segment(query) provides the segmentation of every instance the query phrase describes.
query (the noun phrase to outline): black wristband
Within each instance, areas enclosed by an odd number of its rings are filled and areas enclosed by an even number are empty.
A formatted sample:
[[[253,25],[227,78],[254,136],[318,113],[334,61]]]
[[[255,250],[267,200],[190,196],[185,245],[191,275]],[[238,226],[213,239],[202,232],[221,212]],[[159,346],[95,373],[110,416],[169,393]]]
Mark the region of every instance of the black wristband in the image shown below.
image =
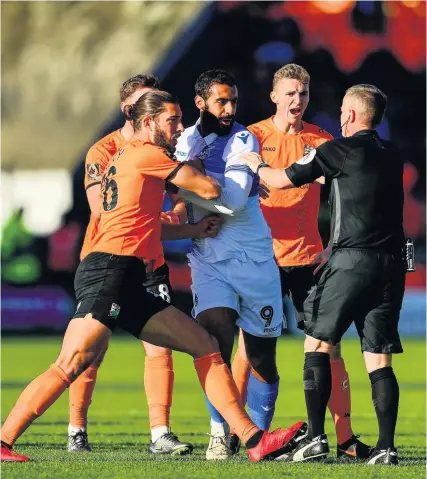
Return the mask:
[[[259,177],[259,169],[262,168],[266,167],[270,167],[271,166],[264,162],[262,162],[257,166],[256,173]]]

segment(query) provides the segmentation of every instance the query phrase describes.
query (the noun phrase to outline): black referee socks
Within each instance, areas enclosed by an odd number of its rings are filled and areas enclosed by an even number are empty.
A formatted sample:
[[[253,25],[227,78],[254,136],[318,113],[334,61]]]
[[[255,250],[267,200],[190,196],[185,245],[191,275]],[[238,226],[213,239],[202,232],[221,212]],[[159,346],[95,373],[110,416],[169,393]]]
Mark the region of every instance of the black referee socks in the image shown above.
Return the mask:
[[[379,426],[379,437],[377,445],[377,449],[383,449],[394,448],[394,437],[398,411],[399,397],[399,387],[392,367],[387,367],[376,370],[369,374],[372,390],[372,399],[375,409]]]
[[[328,353],[314,352],[309,352],[305,354],[304,372],[303,377],[305,397],[309,424],[308,433],[308,438],[312,439],[324,433],[324,426],[327,404],[329,400],[332,386],[330,360]]]

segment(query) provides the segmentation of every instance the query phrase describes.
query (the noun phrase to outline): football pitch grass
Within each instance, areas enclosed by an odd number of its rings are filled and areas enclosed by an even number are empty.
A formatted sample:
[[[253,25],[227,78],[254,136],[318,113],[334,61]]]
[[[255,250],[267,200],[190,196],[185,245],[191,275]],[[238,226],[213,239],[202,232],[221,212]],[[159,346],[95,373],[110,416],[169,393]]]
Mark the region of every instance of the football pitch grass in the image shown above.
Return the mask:
[[[225,462],[207,462],[204,455],[208,440],[209,422],[203,397],[190,356],[174,352],[175,384],[171,419],[173,431],[183,440],[192,442],[195,446],[193,455],[185,457],[154,457],[148,454],[149,430],[146,399],[143,388],[144,352],[136,340],[120,336],[112,339],[106,358],[99,372],[97,385],[89,413],[89,437],[94,453],[84,454],[67,454],[68,392],[38,420],[30,428],[18,441],[16,450],[31,457],[31,463],[6,463],[1,466],[5,478],[155,478],[274,478],[278,477],[311,478],[425,478],[426,439],[425,344],[424,339],[403,341],[405,353],[395,357],[393,365],[400,384],[400,411],[397,429],[396,441],[400,456],[399,467],[370,466],[336,460],[335,453],[336,441],[332,421],[328,413],[326,426],[332,452],[325,462],[292,464],[275,462],[251,464],[243,449],[237,457]],[[2,339],[2,420],[6,417],[24,387],[54,361],[60,349],[61,337],[7,337]],[[301,338],[283,337],[278,344],[278,362],[281,379],[280,390],[273,427],[286,427],[306,417],[302,380],[303,348]],[[369,379],[365,371],[357,340],[348,339],[344,341],[343,350],[351,380],[353,429],[366,443],[373,444],[377,437],[376,415],[371,402]]]

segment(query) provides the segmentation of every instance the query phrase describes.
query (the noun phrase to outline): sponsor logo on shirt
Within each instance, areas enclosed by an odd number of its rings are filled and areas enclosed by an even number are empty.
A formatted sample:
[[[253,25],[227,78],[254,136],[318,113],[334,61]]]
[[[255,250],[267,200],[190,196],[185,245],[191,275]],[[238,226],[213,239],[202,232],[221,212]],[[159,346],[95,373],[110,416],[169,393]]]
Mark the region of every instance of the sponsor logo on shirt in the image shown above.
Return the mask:
[[[272,146],[264,146],[262,149],[262,151],[272,151],[270,152],[276,151],[276,147]]]
[[[249,133],[247,132],[242,132],[235,135],[245,144],[246,144],[249,137]]]

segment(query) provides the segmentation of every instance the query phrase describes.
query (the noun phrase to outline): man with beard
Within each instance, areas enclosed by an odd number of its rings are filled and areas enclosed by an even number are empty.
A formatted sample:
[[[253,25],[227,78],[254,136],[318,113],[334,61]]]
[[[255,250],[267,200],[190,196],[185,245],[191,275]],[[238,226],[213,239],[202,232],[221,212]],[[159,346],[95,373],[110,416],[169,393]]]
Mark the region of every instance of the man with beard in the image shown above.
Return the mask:
[[[288,190],[269,189],[263,184],[264,194],[261,200],[261,208],[272,233],[275,256],[280,270],[281,284],[283,297],[288,295],[292,300],[299,329],[304,330],[303,304],[314,284],[314,274],[319,265],[315,263],[322,255],[322,243],[318,228],[318,216],[320,204],[320,185],[315,183]],[[333,137],[318,126],[303,121],[303,116],[309,103],[310,77],[307,71],[298,64],[286,64],[274,74],[271,99],[277,108],[274,116],[247,127],[257,138],[260,144],[260,153],[264,162],[275,168],[285,168],[293,164],[306,154]],[[364,459],[369,456],[371,448],[360,441],[353,432],[350,415],[351,407],[350,381],[341,352],[340,343],[331,349],[330,357],[332,378],[332,391],[328,406],[334,420],[337,439],[337,457],[343,456],[353,459]],[[244,398],[247,392],[249,416],[263,429],[268,429],[271,420],[267,412],[258,406],[259,386],[257,381],[252,375],[248,375],[245,366],[244,347],[240,347],[233,361],[233,376]]]
[[[144,94],[136,103],[125,107],[125,115],[130,118],[135,132],[129,144],[117,152],[108,165],[102,183],[102,204],[98,231],[91,253],[79,264],[75,279],[77,310],[66,331],[61,351],[55,363],[26,387],[4,423],[1,432],[1,461],[25,462],[30,459],[14,452],[11,447],[37,417],[41,416],[79,375],[90,366],[108,342],[113,330],[118,325],[136,337],[157,345],[185,352],[193,356],[196,370],[202,387],[208,397],[235,429],[240,438],[247,446],[250,459],[254,462],[290,453],[304,435],[307,425],[301,421],[286,430],[280,429],[270,434],[259,429],[250,419],[240,405],[238,392],[229,370],[222,360],[217,344],[205,330],[162,298],[149,293],[144,284],[147,272],[151,271],[162,255],[160,215],[166,181],[210,200],[221,195],[221,187],[215,179],[204,175],[184,163],[179,164],[171,158],[178,138],[183,129],[181,109],[176,98],[167,92],[153,91]],[[160,139],[161,146],[155,143],[156,138]]]
[[[205,200],[181,189],[179,194],[187,200],[187,215],[190,223],[201,220],[208,212],[222,213],[224,222],[216,238],[195,239],[191,250],[188,256],[192,274],[193,312],[198,322],[217,339],[224,362],[230,366],[236,324],[242,329],[248,357],[251,364],[253,374],[263,387],[262,405],[273,414],[278,391],[279,379],[275,361],[276,339],[281,333],[283,315],[279,272],[274,260],[271,234],[259,206],[259,183],[257,178],[239,158],[243,153],[258,152],[258,143],[255,137],[243,126],[234,121],[238,97],[238,91],[233,77],[224,70],[209,70],[198,77],[195,87],[195,103],[200,112],[200,118],[196,124],[186,129],[180,138],[177,147],[177,158],[182,161],[189,161],[217,179],[223,185],[220,198],[213,200]],[[211,416],[211,438],[206,454],[207,460],[220,460],[229,458],[228,433],[224,419],[208,400],[208,406]]]
[[[144,341],[142,342],[145,352],[144,383],[149,409],[149,418],[151,433],[151,442],[148,450],[155,454],[184,454],[191,453],[193,448],[191,444],[179,441],[170,429],[170,414],[174,381],[173,360],[170,349],[159,347]],[[98,232],[99,216],[102,207],[101,186],[101,179],[110,160],[120,149],[127,145],[134,132],[131,119],[127,117],[123,127],[106,136],[93,145],[87,153],[85,165],[85,189],[91,211],[91,215],[80,257],[82,261],[92,250]],[[88,441],[87,426],[88,410],[91,403],[98,371],[106,351],[106,347],[96,360],[70,387],[70,422],[68,428],[68,452],[90,452],[91,448]],[[151,74],[140,74],[130,78],[123,83],[120,89],[120,107],[123,113],[128,106],[134,104],[143,94],[160,88],[159,79]],[[162,240],[177,239],[216,234],[219,223],[218,218],[212,217],[203,219],[198,225],[170,225],[166,222],[162,226]],[[148,273],[145,286],[152,294],[159,295],[169,302],[174,298],[169,279],[169,270],[162,255],[152,273]],[[154,140],[164,145],[164,140],[158,132]]]

